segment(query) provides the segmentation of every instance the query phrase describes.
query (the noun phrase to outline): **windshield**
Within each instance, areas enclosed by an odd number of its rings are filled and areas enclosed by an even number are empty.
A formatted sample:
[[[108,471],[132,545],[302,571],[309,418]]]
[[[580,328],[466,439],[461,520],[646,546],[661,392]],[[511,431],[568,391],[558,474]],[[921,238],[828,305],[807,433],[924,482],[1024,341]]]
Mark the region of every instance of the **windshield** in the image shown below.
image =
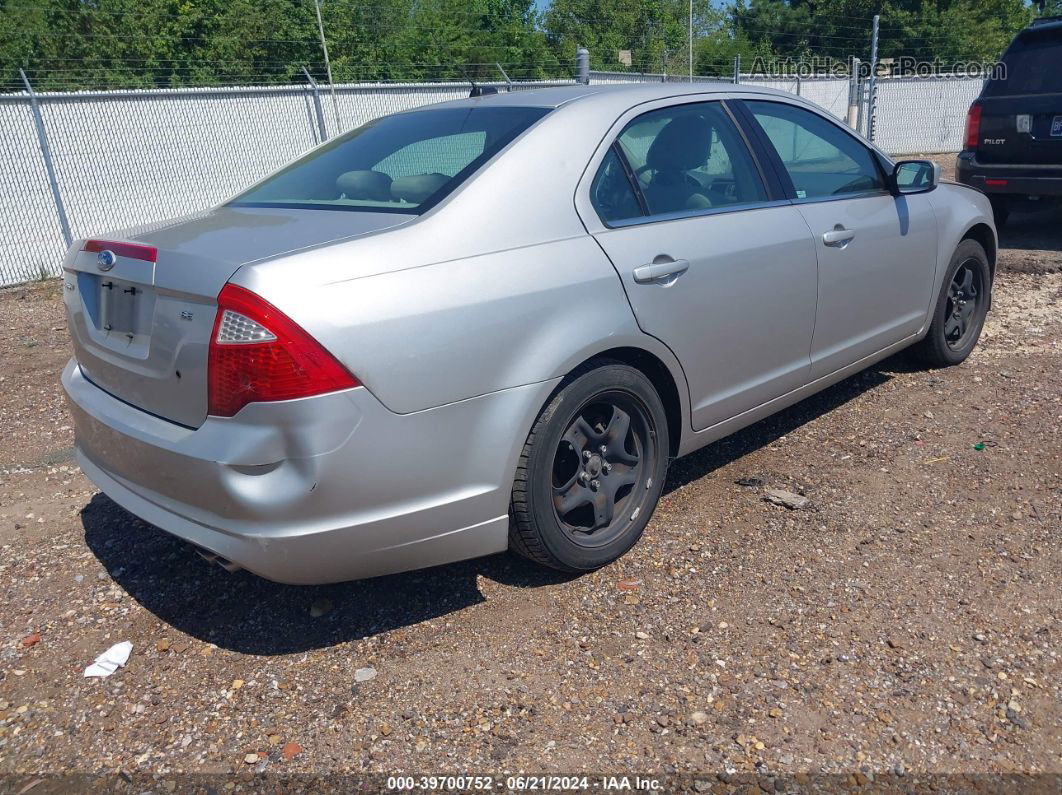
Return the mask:
[[[230,206],[288,207],[420,214],[449,194],[481,165],[549,111],[545,108],[525,107],[464,107],[421,110],[381,118],[350,132],[317,149],[231,201]]]
[[[991,96],[1008,95],[1062,93],[1062,71],[1058,68],[1062,60],[1062,31],[1052,28],[1038,30],[1034,28],[1022,33],[1003,56],[1007,77],[990,81],[986,89],[986,94]]]

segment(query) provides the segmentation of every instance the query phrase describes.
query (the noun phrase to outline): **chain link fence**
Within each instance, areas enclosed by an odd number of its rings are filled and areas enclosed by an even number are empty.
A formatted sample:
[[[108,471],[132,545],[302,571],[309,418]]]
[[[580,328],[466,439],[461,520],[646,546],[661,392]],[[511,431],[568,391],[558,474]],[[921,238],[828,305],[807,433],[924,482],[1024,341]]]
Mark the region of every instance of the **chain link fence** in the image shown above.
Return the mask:
[[[946,75],[921,77],[896,77],[879,79],[877,83],[875,143],[886,152],[901,154],[954,152],[962,149],[964,141],[965,118],[971,104],[981,92],[985,81],[981,78]]]
[[[328,138],[381,116],[425,105],[468,96],[469,83],[336,85],[333,100],[326,88],[309,86],[196,88],[136,91],[53,93],[36,95],[61,204],[74,239],[181,216],[220,203]],[[67,244],[63,237],[58,207],[51,191],[29,94],[0,95],[0,145],[6,167],[0,170],[0,287],[58,275]],[[512,89],[572,84],[563,81],[514,83]],[[506,83],[485,84],[506,91]]]
[[[0,95],[0,152],[6,167],[0,170],[0,287],[58,275],[65,248],[63,217],[74,239],[184,215],[217,204],[328,138],[383,115],[469,95],[468,82],[336,85],[333,90],[310,83],[304,86],[198,88],[36,94],[39,127],[29,92]],[[982,81],[957,78],[899,78],[878,80],[876,143],[895,154],[952,151],[960,147],[966,108],[980,90]],[[768,86],[802,95],[844,120],[848,115],[850,80],[843,78],[766,80],[743,75],[740,82]],[[625,72],[590,72],[590,84],[683,80],[687,78]],[[501,91],[574,84],[568,81],[485,83]],[[55,186],[49,180],[47,161],[54,166]]]
[[[912,77],[879,77],[876,84],[876,124],[874,142],[885,151],[897,155],[941,153],[957,151],[962,148],[966,112],[983,87],[984,78],[944,74]],[[863,77],[854,87],[849,77],[765,77],[742,73],[737,81],[741,84],[760,86],[797,94],[822,107],[843,121],[848,121],[850,99],[854,94],[858,112],[857,128],[864,136],[867,131],[869,82]],[[634,82],[688,82],[690,78],[659,73],[593,72],[589,73],[593,84],[628,84]],[[693,77],[694,81],[715,80],[734,81],[731,75],[718,77]]]

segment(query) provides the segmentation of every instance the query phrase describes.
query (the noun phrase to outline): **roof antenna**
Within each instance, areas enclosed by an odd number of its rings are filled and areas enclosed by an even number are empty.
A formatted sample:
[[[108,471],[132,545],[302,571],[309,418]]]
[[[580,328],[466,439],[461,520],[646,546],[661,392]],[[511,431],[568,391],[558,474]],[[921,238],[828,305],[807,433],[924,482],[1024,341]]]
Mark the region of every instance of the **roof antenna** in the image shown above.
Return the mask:
[[[471,84],[471,90],[469,96],[471,98],[498,94],[498,89],[493,86],[483,86],[477,85],[463,68],[462,71],[465,75],[465,79]]]

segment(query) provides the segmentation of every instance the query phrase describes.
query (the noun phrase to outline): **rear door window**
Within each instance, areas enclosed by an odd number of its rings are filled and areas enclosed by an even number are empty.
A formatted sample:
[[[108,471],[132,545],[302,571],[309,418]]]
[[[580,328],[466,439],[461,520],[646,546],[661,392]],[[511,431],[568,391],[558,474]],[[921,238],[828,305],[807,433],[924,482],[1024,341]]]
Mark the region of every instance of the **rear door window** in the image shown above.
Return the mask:
[[[733,122],[718,101],[677,105],[648,112],[636,118],[625,127],[599,169],[592,186],[592,200],[602,219],[607,222],[640,216],[670,216],[745,205],[766,200],[767,194],[753,159]],[[620,159],[621,154],[626,161],[626,169]]]
[[[640,217],[644,214],[632,181],[614,146],[609,150],[597,173],[591,186],[591,201],[604,222],[609,223]]]
[[[766,193],[753,161],[733,123],[717,101],[681,105],[649,112],[630,123],[619,137],[619,145],[626,155],[646,201],[650,216],[718,208],[766,200]]]

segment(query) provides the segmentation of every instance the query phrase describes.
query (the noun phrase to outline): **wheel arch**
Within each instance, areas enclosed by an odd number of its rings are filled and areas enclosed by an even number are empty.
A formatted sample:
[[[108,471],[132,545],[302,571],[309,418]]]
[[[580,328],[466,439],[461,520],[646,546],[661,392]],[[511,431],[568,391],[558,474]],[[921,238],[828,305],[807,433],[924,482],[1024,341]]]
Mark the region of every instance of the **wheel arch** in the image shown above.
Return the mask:
[[[959,242],[970,239],[979,243],[985,251],[989,262],[990,277],[994,280],[995,276],[998,246],[995,233],[987,223],[977,222],[966,230]]]
[[[668,424],[669,446],[669,456],[673,458],[677,456],[688,415],[688,402],[682,398],[688,394],[684,376],[680,370],[677,376],[665,361],[657,355],[644,348],[627,345],[605,349],[587,357],[570,369],[573,371],[582,367],[591,366],[596,362],[617,361],[636,369],[648,378],[655,388],[663,403]]]

